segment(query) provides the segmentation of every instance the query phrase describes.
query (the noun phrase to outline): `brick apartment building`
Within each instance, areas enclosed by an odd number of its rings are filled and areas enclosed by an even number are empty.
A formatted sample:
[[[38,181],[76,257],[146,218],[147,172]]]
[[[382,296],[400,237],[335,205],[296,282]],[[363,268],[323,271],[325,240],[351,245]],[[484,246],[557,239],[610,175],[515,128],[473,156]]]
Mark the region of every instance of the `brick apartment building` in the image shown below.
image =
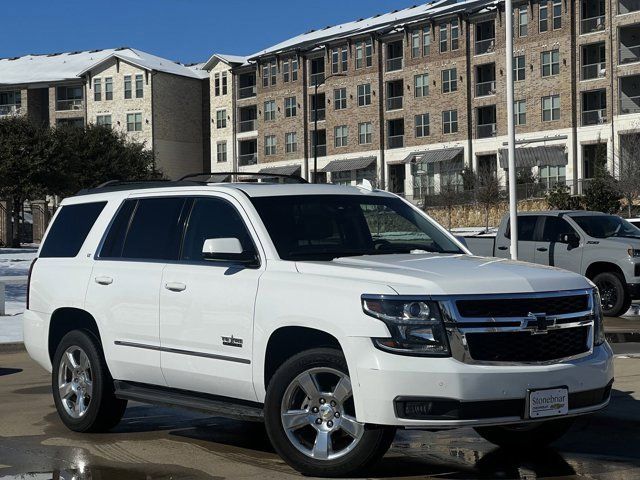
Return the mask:
[[[462,186],[462,168],[488,168],[505,179],[506,118],[505,25],[504,3],[484,0],[453,1],[443,0],[302,34],[243,59],[224,63],[231,77],[232,97],[227,99],[226,156],[212,154],[212,171],[235,169],[299,174],[312,179],[314,150],[317,145],[319,180],[351,184],[366,177],[382,187],[417,198],[435,192],[444,181]],[[514,55],[517,168],[531,171],[543,186],[565,181],[579,191],[583,180],[592,177],[596,162],[607,161],[610,167],[623,152],[626,139],[640,130],[640,0],[542,0],[514,3]]]

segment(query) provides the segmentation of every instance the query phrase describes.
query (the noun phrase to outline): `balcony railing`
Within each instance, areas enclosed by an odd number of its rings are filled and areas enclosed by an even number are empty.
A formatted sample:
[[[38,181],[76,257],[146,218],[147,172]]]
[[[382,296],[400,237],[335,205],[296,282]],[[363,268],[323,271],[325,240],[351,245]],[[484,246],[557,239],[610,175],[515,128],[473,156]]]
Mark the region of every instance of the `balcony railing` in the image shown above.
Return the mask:
[[[257,164],[258,159],[257,154],[258,153],[251,153],[249,154],[245,154],[239,155],[238,159],[240,167],[241,166],[253,165]]]
[[[325,76],[324,72],[319,72],[321,73],[310,74],[310,84],[311,86],[320,85],[325,82]]]
[[[396,135],[394,136],[389,136],[388,139],[388,148],[392,149],[395,148],[400,148],[404,147],[404,135]]]
[[[620,114],[640,113],[640,96],[633,96],[629,97],[622,97],[620,100]]]
[[[397,57],[393,58],[390,58],[386,60],[386,71],[388,72],[402,70],[403,66],[403,57]]]
[[[476,97],[480,97],[484,96],[493,95],[496,93],[496,84],[495,80],[493,81],[482,82],[476,84]]]
[[[0,105],[0,116],[16,115],[20,115],[21,113],[21,105],[17,105],[13,104],[15,105]]]
[[[620,0],[618,3],[618,14],[622,14],[634,12],[640,10],[640,0]]]
[[[387,105],[387,110],[395,110],[403,108],[403,96],[395,96],[397,97],[393,97],[387,98],[386,107]]]
[[[605,29],[605,15],[582,19],[581,22],[581,34],[591,33],[592,32],[601,31]]]
[[[606,108],[601,109],[582,111],[582,126],[591,125],[596,125],[606,123],[607,120],[606,115]]]
[[[326,144],[321,144],[317,145],[317,155],[318,157],[322,157],[326,156],[327,149]],[[312,145],[311,150],[311,154],[314,155],[314,148]]]
[[[491,123],[489,124],[485,124],[477,125],[477,138],[488,138],[495,137],[497,129],[496,128],[496,123]]]
[[[238,93],[238,98],[241,99],[251,98],[256,96],[257,94],[257,89],[255,85],[251,85],[253,86],[240,87]]]
[[[494,52],[495,48],[495,38],[489,38],[491,39],[479,40],[475,42],[475,54],[477,55]]]
[[[253,119],[252,120],[240,121],[239,124],[239,131],[240,133],[249,132],[257,130],[257,120]]]
[[[318,108],[317,111],[317,121],[321,121],[325,120],[326,116],[326,109],[324,108]],[[310,121],[313,121],[312,122],[316,120],[316,111],[312,109],[310,112]]]
[[[631,46],[627,46],[622,43],[619,48],[619,63],[630,63],[640,61],[640,45]]]
[[[56,105],[56,110],[58,111],[81,110],[83,107],[83,99],[72,99],[70,100],[57,100]]]
[[[599,62],[582,66],[582,74],[581,79],[586,80],[600,78],[604,78],[606,75],[606,62]]]

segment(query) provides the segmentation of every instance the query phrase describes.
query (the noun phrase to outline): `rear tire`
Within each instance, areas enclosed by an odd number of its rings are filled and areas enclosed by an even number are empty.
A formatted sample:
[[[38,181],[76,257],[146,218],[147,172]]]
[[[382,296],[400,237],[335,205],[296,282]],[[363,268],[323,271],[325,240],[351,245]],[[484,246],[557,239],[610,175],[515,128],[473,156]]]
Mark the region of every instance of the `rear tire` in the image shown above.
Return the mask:
[[[114,392],[114,383],[107,367],[99,341],[91,333],[77,330],[66,334],[59,344],[53,359],[52,387],[55,406],[62,421],[70,430],[78,432],[100,432],[109,430],[119,423],[126,409],[127,401],[116,398]]]
[[[602,308],[605,316],[616,317],[622,315],[628,311],[631,305],[632,301],[626,286],[624,278],[619,273],[613,272],[604,272],[595,276],[593,280],[599,290],[602,300]]]
[[[545,447],[559,439],[568,431],[574,422],[574,418],[552,420],[541,423],[486,427],[478,427],[474,428],[477,433],[486,440],[500,447],[507,449],[519,449],[534,446],[537,448]]]
[[[351,384],[345,358],[339,350],[327,348],[319,348],[300,353],[286,361],[276,372],[268,385],[264,408],[266,429],[273,446],[279,455],[293,468],[305,475],[327,477],[337,477],[348,476],[364,470],[380,459],[390,447],[395,435],[395,428],[365,425],[356,421]]]

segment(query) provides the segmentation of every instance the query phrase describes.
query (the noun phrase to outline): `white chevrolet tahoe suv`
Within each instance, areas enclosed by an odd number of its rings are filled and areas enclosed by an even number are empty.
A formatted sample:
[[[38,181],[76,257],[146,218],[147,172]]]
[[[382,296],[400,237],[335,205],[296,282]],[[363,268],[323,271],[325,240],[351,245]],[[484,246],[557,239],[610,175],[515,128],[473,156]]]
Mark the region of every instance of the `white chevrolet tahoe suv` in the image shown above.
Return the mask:
[[[503,447],[541,446],[560,438],[577,416],[598,411],[608,404],[613,380],[612,352],[604,337],[600,304],[595,286],[582,276],[553,268],[474,256],[449,233],[414,206],[393,194],[368,188],[327,185],[256,183],[216,184],[188,181],[142,185],[118,184],[86,191],[65,200],[57,211],[30,272],[24,336],[29,355],[52,373],[53,397],[62,422],[76,432],[100,431],[114,427],[124,414],[128,400],[198,409],[234,418],[262,420],[275,449],[294,468],[308,475],[343,476],[369,466],[387,451],[397,428],[435,430],[472,426],[487,440]]]

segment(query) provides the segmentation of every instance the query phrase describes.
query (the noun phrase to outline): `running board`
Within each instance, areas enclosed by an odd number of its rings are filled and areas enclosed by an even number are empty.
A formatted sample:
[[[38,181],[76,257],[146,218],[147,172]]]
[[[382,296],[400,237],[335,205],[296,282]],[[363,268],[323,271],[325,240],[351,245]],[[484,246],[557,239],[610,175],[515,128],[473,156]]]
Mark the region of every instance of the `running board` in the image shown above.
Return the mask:
[[[255,402],[246,401],[202,393],[138,383],[115,380],[114,384],[116,398],[151,404],[182,408],[208,413],[238,420],[263,422],[263,404]]]

